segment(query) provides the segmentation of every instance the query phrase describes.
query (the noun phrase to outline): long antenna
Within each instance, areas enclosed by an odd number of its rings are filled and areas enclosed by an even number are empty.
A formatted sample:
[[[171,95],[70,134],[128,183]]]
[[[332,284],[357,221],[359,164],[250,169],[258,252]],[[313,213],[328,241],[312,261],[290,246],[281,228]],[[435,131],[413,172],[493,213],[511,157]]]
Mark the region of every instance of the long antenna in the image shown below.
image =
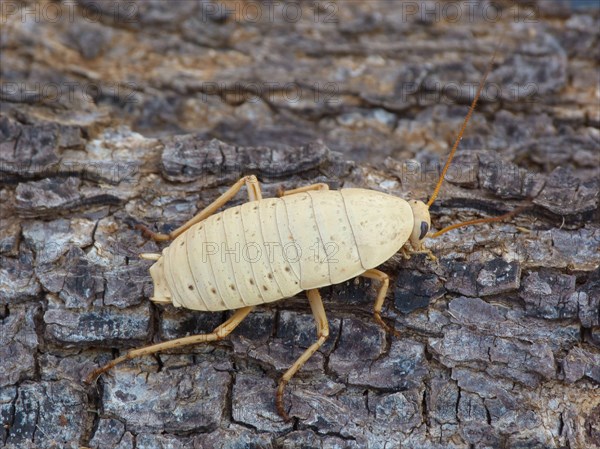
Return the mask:
[[[431,238],[435,238],[451,230],[461,227],[477,224],[496,222],[504,221],[506,219],[516,215],[520,213],[524,210],[531,205],[533,199],[531,197],[518,207],[511,211],[501,215],[493,217],[486,218],[476,219],[454,224],[446,227],[436,232],[429,236]]]
[[[484,86],[486,80],[490,72],[501,44],[504,37],[505,31],[504,31],[501,36],[499,41],[489,62],[483,77],[480,82],[475,96],[473,100],[456,139],[449,155],[437,184],[427,204],[428,208],[432,205],[437,197],[440,189],[455,153],[461,140],[462,140],[463,134],[472,115],[476,106]]]

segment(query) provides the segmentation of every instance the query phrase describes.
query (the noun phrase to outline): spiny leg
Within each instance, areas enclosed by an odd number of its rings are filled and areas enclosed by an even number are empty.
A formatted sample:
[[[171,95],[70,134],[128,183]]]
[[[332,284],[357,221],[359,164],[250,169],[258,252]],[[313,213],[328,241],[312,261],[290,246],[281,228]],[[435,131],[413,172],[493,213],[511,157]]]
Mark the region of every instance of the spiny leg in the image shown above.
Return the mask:
[[[166,350],[195,344],[215,341],[219,341],[229,335],[252,310],[255,306],[249,306],[237,310],[231,317],[218,327],[214,329],[212,333],[195,335],[172,340],[132,350],[126,354],[115,359],[101,367],[95,370],[86,377],[85,382],[89,384],[100,375],[121,363],[128,360]]]
[[[419,254],[425,254],[432,262],[437,263],[438,259],[429,248],[424,247],[421,243],[417,250],[412,244],[407,244],[400,249],[400,253],[403,258],[407,260],[411,259],[412,255]]]
[[[157,261],[163,256],[159,253],[140,253],[139,256],[141,259],[148,260]]]
[[[246,183],[248,193],[249,201],[254,201],[262,199],[262,194],[260,184],[255,176],[253,175],[246,177],[248,179]]]
[[[374,318],[384,329],[386,331],[395,335],[399,335],[399,332],[385,323],[381,317],[381,311],[387,292],[389,285],[389,276],[385,273],[376,269],[371,269],[364,272],[361,276],[380,281],[381,284],[378,290],[378,294],[374,306]]]
[[[164,234],[152,232],[146,227],[142,225],[137,225],[136,228],[142,230],[145,236],[157,241],[165,241],[175,238],[195,224],[207,218],[213,214],[221,207],[230,200],[237,194],[244,184],[247,186],[249,199],[251,201],[262,199],[261,191],[259,183],[257,179],[254,175],[250,175],[244,177],[239,180],[225,192],[204,209],[180,227],[168,234]]]
[[[283,190],[283,188],[280,188],[277,193],[277,196],[280,197],[297,193],[316,190],[329,190],[328,184],[324,183],[317,183],[306,186],[290,190]]]
[[[284,409],[283,402],[283,398],[284,388],[287,383],[306,362],[322,345],[329,335],[329,327],[321,297],[317,289],[307,290],[308,299],[316,324],[318,340],[309,347],[304,352],[286,372],[280,380],[276,394],[276,407],[279,414],[284,420],[288,421],[289,417]]]

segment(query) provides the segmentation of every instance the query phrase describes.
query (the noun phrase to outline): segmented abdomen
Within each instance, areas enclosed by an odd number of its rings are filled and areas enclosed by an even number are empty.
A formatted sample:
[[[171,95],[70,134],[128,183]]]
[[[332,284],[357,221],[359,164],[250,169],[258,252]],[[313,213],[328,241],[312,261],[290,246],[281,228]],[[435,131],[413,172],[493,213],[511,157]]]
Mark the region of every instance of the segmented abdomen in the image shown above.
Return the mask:
[[[398,250],[407,239],[412,228],[412,213],[409,206],[404,200],[368,190],[345,189],[338,191],[315,191],[245,203],[214,215],[192,227],[173,241],[163,253],[160,263],[175,306],[208,311],[227,310],[274,301],[297,294],[301,291],[342,282],[382,263]]]

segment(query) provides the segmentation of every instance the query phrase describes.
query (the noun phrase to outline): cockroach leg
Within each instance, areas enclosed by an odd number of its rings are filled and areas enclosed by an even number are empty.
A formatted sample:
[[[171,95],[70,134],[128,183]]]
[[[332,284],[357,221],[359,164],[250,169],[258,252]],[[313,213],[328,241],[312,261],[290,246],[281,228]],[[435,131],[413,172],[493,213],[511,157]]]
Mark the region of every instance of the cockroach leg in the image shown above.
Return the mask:
[[[307,290],[308,300],[315,319],[317,331],[317,341],[304,351],[304,352],[286,372],[280,380],[276,394],[276,407],[279,414],[286,422],[290,419],[284,408],[283,399],[284,390],[285,386],[288,382],[315,352],[319,349],[329,336],[329,326],[320,294],[318,289]]]
[[[192,218],[175,230],[168,234],[164,234],[156,233],[150,230],[145,225],[138,224],[135,228],[141,230],[145,236],[156,241],[164,241],[174,239],[195,224],[204,220],[212,215],[221,207],[233,198],[245,184],[248,191],[249,201],[253,201],[262,199],[260,184],[254,175],[249,175],[240,179],[218,198]]]
[[[221,340],[231,333],[252,310],[255,306],[249,306],[237,310],[229,319],[215,329],[212,333],[206,334],[193,335],[132,350],[126,354],[115,359],[101,367],[93,371],[86,377],[85,382],[89,384],[94,381],[97,377],[121,363],[132,359],[170,349],[191,345]]]
[[[382,282],[378,290],[378,294],[375,302],[373,311],[375,320],[382,326],[385,331],[396,336],[401,335],[398,331],[384,322],[381,316],[381,311],[389,286],[389,276],[385,273],[376,269],[371,269],[364,272],[361,276],[376,280]]]
[[[317,183],[293,189],[287,191],[282,188],[278,189],[277,193],[277,197],[280,197],[293,194],[305,192],[310,191],[318,191],[329,190],[329,185],[325,183]]]

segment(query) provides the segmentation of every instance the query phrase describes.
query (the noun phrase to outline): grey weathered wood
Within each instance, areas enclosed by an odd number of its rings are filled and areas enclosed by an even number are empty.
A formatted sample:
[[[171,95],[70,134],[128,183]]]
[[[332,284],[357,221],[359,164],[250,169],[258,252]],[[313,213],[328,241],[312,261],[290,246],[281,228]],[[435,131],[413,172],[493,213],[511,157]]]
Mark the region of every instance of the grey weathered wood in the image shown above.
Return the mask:
[[[502,20],[486,20],[481,8],[458,23],[440,20],[453,6],[467,12],[466,3],[428,2],[433,12],[418,18],[398,2],[322,3],[318,14],[304,3],[302,21],[284,15],[282,2],[262,21],[238,20],[191,2],[119,3],[82,1],[76,6],[61,5],[64,20],[50,20],[51,8],[39,9],[39,21],[17,4],[3,22],[0,121],[0,448],[29,448],[286,447],[376,448],[383,447],[600,447],[600,312],[599,111],[597,106],[598,10],[573,11],[566,2],[542,2],[518,7],[503,1]],[[531,209],[505,223],[456,230],[428,243],[440,261],[395,256],[381,268],[393,277],[383,316],[401,332],[400,338],[387,335],[371,319],[374,285],[362,279],[322,290],[332,337],[291,382],[285,399],[297,421],[285,424],[273,409],[277,378],[314,339],[314,323],[303,295],[254,311],[229,340],[121,365],[88,390],[80,382],[90,370],[132,347],[214,329],[227,314],[205,314],[150,305],[149,263],[136,256],[160,248],[133,228],[140,222],[165,233],[182,223],[244,174],[257,173],[265,194],[314,182],[328,182],[332,188],[359,186],[426,200],[503,27],[509,29],[483,96],[432,215],[436,227],[513,209],[529,196],[535,197]],[[84,93],[99,92],[91,102]]]

